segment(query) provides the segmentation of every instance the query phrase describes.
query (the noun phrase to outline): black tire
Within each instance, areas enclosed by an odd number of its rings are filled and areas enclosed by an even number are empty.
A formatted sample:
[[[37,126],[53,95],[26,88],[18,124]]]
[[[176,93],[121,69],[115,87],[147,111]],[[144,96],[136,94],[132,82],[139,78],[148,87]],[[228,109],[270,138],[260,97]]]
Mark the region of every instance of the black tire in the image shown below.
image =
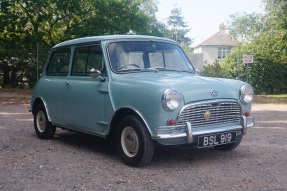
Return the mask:
[[[52,139],[54,136],[56,129],[56,128],[48,119],[46,110],[44,104],[40,104],[36,106],[33,112],[34,118],[34,125],[35,131],[38,137],[42,139]]]
[[[154,149],[154,142],[151,137],[146,127],[141,120],[134,116],[125,116],[120,122],[117,129],[116,138],[116,145],[120,156],[126,165],[133,166],[133,167],[138,166],[143,166],[149,163],[153,157]]]
[[[237,136],[237,140],[236,142],[222,145],[215,146],[214,148],[218,150],[226,150],[224,151],[232,150],[238,147],[242,140],[243,136],[242,133],[241,135]]]

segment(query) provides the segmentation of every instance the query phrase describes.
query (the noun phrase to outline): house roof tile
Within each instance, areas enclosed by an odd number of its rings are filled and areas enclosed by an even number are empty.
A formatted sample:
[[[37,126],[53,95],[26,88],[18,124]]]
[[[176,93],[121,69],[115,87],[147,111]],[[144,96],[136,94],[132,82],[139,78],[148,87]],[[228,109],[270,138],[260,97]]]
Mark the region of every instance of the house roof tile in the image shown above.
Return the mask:
[[[219,45],[222,46],[222,45],[229,46],[234,46],[238,44],[238,42],[229,35],[223,30],[221,30],[219,31],[210,37],[208,38],[198,45],[196,46],[212,46],[210,45],[219,46]]]

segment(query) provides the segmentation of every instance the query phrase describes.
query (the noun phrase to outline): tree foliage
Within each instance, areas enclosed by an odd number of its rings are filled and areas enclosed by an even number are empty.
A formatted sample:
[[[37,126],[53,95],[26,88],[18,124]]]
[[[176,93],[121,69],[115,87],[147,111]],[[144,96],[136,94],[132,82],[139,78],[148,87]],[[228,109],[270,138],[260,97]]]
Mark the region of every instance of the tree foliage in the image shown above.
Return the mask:
[[[228,27],[230,34],[238,39],[241,43],[240,47],[235,47],[231,53],[227,56],[222,64],[216,64],[209,66],[205,66],[205,70],[204,75],[209,76],[224,77],[228,78],[239,79],[247,81],[254,87],[256,93],[271,94],[276,94],[287,93],[287,4],[286,0],[264,0],[266,14],[262,15],[253,13],[241,15],[237,14],[231,15]],[[242,54],[251,54],[254,58],[254,63],[247,65],[242,63]]]
[[[225,77],[224,70],[223,72],[223,68],[220,63],[216,60],[215,60],[213,64],[204,65],[203,68],[203,73],[202,71],[201,75],[206,76],[212,77],[216,77],[220,78]]]
[[[48,48],[62,41],[78,37],[99,35],[116,34],[125,34],[129,33],[162,36],[168,31],[167,27],[162,23],[155,19],[155,14],[157,10],[157,3],[153,0],[60,0],[0,0],[0,75],[2,79],[1,87],[5,87],[9,86],[16,87],[25,76],[30,80],[31,87],[36,80],[36,44],[39,43],[44,56],[40,55],[41,66],[43,66]]]
[[[247,70],[246,65],[242,64],[241,56],[239,59],[240,65],[238,70],[238,57],[239,53],[237,48],[232,53],[228,55],[221,67],[226,78],[235,78],[240,72],[240,79],[245,80],[248,78],[257,93],[274,93],[278,94],[287,92],[287,4],[286,0],[264,0],[266,13],[261,19],[256,20],[260,17],[253,14],[249,15],[248,14],[241,16],[231,17],[232,21],[229,27],[233,35],[239,38],[249,39],[242,43],[240,55],[251,54],[254,56],[254,64],[250,64],[248,69],[249,71],[247,77]],[[248,30],[244,30],[249,26]]]
[[[264,17],[260,14],[257,13],[245,14],[244,15],[237,13],[230,15],[230,21],[226,24],[228,25],[227,29],[229,30],[229,34],[236,39],[246,43],[251,42],[255,37],[260,35],[260,33],[264,30],[265,26],[262,21],[263,21]]]
[[[139,8],[144,1],[146,6],[147,0],[138,1],[124,0],[100,0],[96,1],[92,0],[36,0],[38,1],[22,0],[15,1],[5,0],[0,4],[3,4],[1,12],[7,13],[7,17],[0,16],[4,27],[1,31],[2,34],[5,30],[8,35],[11,35],[11,32],[17,33],[18,37],[20,33],[25,38],[31,40],[42,41],[49,45],[53,45],[61,41],[81,36],[105,34],[125,34],[132,30],[135,33],[147,33],[147,29],[150,23],[151,17],[147,14],[148,12]]]
[[[183,43],[188,46],[192,43],[192,39],[186,36],[187,34],[190,30],[188,27],[187,23],[184,21],[184,17],[182,15],[181,9],[175,6],[172,10],[167,22],[168,26],[170,29],[170,31],[168,35],[170,37],[176,41],[180,43]]]

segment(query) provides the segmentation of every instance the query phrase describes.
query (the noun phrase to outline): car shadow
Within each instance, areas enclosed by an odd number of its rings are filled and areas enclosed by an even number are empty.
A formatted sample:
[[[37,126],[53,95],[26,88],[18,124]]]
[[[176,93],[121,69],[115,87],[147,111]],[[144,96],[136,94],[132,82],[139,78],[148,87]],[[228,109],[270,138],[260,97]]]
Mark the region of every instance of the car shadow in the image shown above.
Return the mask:
[[[61,144],[64,144],[69,146],[74,147],[77,149],[81,149],[82,151],[86,151],[100,153],[104,154],[111,157],[115,157],[117,155],[116,150],[112,143],[107,140],[106,139],[91,135],[80,133],[72,132],[64,130],[57,130],[55,135],[54,137],[54,141],[56,141]]]
[[[228,155],[231,156],[230,153],[232,153],[232,155],[236,154],[236,151],[223,151],[217,150],[211,147],[207,148],[202,148],[200,149],[194,146],[184,145],[178,145],[176,146],[160,146],[156,147],[152,163],[155,165],[158,163],[166,163],[171,164],[170,161],[174,161],[177,165],[181,163],[195,163],[204,161],[211,162],[215,160],[219,160],[223,159],[227,157],[228,159]]]
[[[238,157],[238,156],[242,155],[240,148],[229,152],[216,150],[212,148],[207,148],[199,149],[195,147],[187,145],[178,145],[176,146],[156,146],[153,158],[151,162],[147,167],[161,167],[166,165],[168,167],[202,162],[209,163],[213,162],[215,160],[226,160]],[[116,164],[123,164],[117,152],[115,144],[105,139],[90,135],[86,134],[72,132],[64,130],[57,130],[53,141],[55,144],[59,144],[58,148],[63,146],[62,150],[65,150],[65,148],[71,149],[75,148],[75,152],[85,152],[93,154],[98,154],[99,152],[102,157],[107,159],[107,161],[112,161]]]

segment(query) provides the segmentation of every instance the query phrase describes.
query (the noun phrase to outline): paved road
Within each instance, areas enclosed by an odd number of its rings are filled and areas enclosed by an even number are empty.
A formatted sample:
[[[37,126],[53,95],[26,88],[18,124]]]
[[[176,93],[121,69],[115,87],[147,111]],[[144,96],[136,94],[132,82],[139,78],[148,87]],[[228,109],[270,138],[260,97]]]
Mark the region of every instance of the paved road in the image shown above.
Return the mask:
[[[106,141],[94,137],[61,130],[57,130],[56,137],[52,140],[40,140],[35,135],[31,113],[27,113],[27,105],[0,105],[0,190],[10,191],[25,190],[97,190],[256,190],[261,191],[266,190],[287,190],[287,105],[255,105],[252,112],[256,117],[256,126],[249,131],[238,148],[230,152],[218,151],[211,148],[199,149],[193,147],[181,146],[160,147],[156,148],[154,157],[150,165],[142,168],[132,168],[123,164],[114,149],[109,146]]]

